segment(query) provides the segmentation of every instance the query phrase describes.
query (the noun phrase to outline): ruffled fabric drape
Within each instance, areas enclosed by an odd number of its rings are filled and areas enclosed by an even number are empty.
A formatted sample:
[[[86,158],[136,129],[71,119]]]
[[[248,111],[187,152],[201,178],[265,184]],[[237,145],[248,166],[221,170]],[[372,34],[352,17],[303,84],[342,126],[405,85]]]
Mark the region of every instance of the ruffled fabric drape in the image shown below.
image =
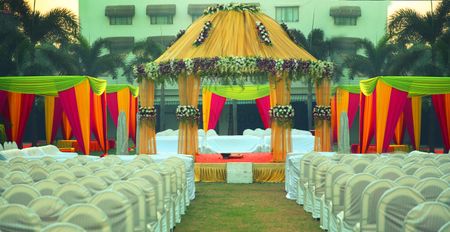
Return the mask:
[[[450,148],[450,98],[450,94],[441,94],[437,95],[432,95],[432,100],[436,114],[440,126],[444,147],[446,153]]]
[[[270,117],[269,113],[270,107],[270,96],[271,95],[256,99],[255,98],[256,105],[258,109],[259,114],[264,126],[264,128],[269,128],[270,126]]]
[[[91,105],[91,113],[90,118],[92,131],[100,147],[106,154],[108,150],[107,133],[106,110],[106,92],[101,95],[96,95],[91,91],[90,95]]]
[[[178,153],[182,154],[186,154],[195,156],[198,152],[198,122],[186,121],[179,121],[178,148]],[[197,76],[189,76],[185,75],[178,78],[178,88],[179,95],[180,105],[190,105],[196,108],[198,107],[198,100],[200,89],[200,78]]]
[[[156,139],[155,124],[156,122],[148,119],[144,119],[140,118],[138,123],[139,123],[138,154],[156,154]],[[139,101],[142,107],[154,107],[154,100],[155,90],[154,81],[143,79],[139,85],[140,92],[139,97]]]
[[[24,94],[12,92],[8,92],[8,104],[9,104],[7,116],[11,124],[10,127],[7,127],[7,134],[10,140],[16,142],[19,147],[22,147],[23,138],[24,130],[25,132],[25,127],[31,112],[35,97],[35,94]]]
[[[418,150],[420,148],[421,130],[421,119],[422,101],[421,97],[412,97],[407,100],[407,101],[405,105],[404,116],[404,123],[408,131],[409,136],[414,150]]]
[[[291,139],[291,124],[280,124],[273,119],[271,122],[271,144],[273,159],[274,162],[284,162],[286,158],[287,153],[291,152],[292,148]],[[271,106],[278,105],[286,105],[290,104],[290,86],[291,82],[288,77],[288,74],[284,73],[269,77],[270,91],[270,98]]]
[[[47,144],[52,144],[56,136],[58,130],[62,122],[63,110],[58,97],[50,96],[46,96],[44,102],[45,100],[45,110],[44,108],[45,114],[45,120],[46,136],[46,140]]]
[[[315,120],[315,142],[314,151],[331,151],[331,139],[332,135],[331,130],[331,120]],[[323,105],[330,106],[331,97],[330,94],[331,90],[330,85],[330,81],[325,79],[320,82],[315,84],[316,97],[316,101],[317,105]]]
[[[115,93],[108,93],[107,96],[107,107],[110,114],[115,127],[117,127],[118,123],[119,110],[118,107],[118,99],[117,92],[113,92]]]
[[[359,153],[366,153],[369,145],[373,138],[375,133],[376,119],[376,96],[377,92],[376,90],[369,96],[365,96],[362,92],[360,95],[360,118],[359,137],[360,135],[359,144]]]

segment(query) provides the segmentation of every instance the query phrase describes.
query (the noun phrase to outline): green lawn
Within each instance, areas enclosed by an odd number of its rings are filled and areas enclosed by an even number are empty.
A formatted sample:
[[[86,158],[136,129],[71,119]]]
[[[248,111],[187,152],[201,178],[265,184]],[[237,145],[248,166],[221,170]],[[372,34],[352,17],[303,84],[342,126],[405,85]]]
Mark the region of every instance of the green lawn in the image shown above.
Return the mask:
[[[284,183],[276,184],[236,184],[214,183],[196,183],[196,198],[190,205],[186,214],[182,218],[182,222],[176,226],[175,232],[205,231],[210,232],[223,231],[238,232],[242,231],[251,232],[260,232],[269,231],[273,232],[310,231],[321,231],[319,225],[319,221],[312,219],[311,215],[305,212],[301,206],[292,201],[285,198]]]

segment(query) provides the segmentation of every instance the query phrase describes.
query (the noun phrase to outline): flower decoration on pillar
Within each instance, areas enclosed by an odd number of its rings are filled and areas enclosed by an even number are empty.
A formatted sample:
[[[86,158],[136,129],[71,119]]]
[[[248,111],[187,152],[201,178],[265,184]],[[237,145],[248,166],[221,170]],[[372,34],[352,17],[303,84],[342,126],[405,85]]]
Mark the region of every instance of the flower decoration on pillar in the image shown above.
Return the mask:
[[[289,104],[290,105],[277,105],[273,107],[269,110],[269,114],[272,121],[275,121],[280,124],[284,125],[288,125],[290,126],[295,115],[295,112],[293,107]]]
[[[204,24],[204,25],[200,34],[196,40],[195,41],[193,45],[197,47],[201,45],[205,40],[207,38],[212,27],[212,25],[211,21],[206,21]]]
[[[155,108],[156,107],[151,107],[139,106],[138,113],[140,119],[147,120],[155,120],[157,116],[157,112]]]
[[[258,21],[256,21],[256,27],[258,31],[258,34],[260,39],[264,44],[268,46],[272,46],[272,42],[269,36],[268,32],[262,22]]]
[[[199,109],[193,106],[189,105],[179,105],[176,110],[176,116],[179,121],[183,121],[196,122],[200,117],[200,113]]]
[[[322,105],[316,105],[313,109],[313,118],[316,120],[331,120],[331,108],[330,106]]]

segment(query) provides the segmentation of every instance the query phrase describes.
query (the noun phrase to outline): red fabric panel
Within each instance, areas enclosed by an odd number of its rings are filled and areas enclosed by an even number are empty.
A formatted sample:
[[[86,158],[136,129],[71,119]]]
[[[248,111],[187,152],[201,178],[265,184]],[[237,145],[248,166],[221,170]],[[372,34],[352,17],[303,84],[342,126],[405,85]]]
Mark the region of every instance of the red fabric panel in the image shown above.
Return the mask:
[[[0,114],[3,114],[5,109],[7,108],[7,97],[8,95],[6,91],[4,91],[0,90]]]
[[[58,130],[62,122],[62,117],[63,111],[59,97],[55,97],[54,109],[53,122],[52,131],[50,139],[50,143],[54,143],[53,142],[56,136]]]
[[[129,114],[130,112],[129,121],[129,127],[128,125],[129,130],[129,134],[135,145],[136,143],[136,120],[138,108],[137,99],[137,97],[132,97],[134,96],[130,95],[130,109]]]
[[[226,98],[212,93],[210,109],[210,114],[209,118],[208,127],[210,129],[215,129],[216,126],[219,119],[225,103],[226,102]]]
[[[102,151],[106,152],[108,151],[107,144],[108,144],[106,130],[107,132],[106,125],[106,95],[105,93],[100,96],[101,102],[100,108],[95,108],[96,105],[94,103],[94,97],[98,97],[95,95],[91,89],[90,93],[91,97],[90,98],[91,102],[90,106],[91,110],[90,118],[91,124],[91,130],[93,133]],[[102,116],[102,125],[97,125],[96,120],[96,115],[95,111],[99,111]],[[99,137],[99,133],[100,129],[103,133],[103,137]]]
[[[353,122],[359,107],[360,99],[360,98],[359,94],[349,93],[349,100],[348,109],[347,114],[348,112],[348,118],[349,128],[352,128]]]
[[[34,103],[35,95],[33,94],[22,94],[21,101],[21,110],[19,124],[19,129],[17,135],[17,140],[16,142],[19,147],[22,147],[23,138],[24,130],[25,132],[25,127],[27,123]]]
[[[399,118],[404,109],[405,104],[407,100],[408,93],[392,88],[391,93],[389,106],[387,118],[386,122],[386,126],[384,139],[382,147],[382,152],[387,152],[388,147],[394,136],[396,126]],[[378,141],[376,142],[380,142],[382,141]]]
[[[63,109],[66,114],[72,128],[72,132],[77,140],[81,151],[86,154],[86,150],[84,146],[82,133],[81,128],[81,124],[78,112],[78,107],[76,99],[76,95],[74,87],[71,88],[60,92],[59,91],[60,101]]]
[[[115,93],[109,93],[105,96],[107,96],[107,106],[114,124],[117,128],[118,122],[118,116],[119,114],[118,107],[117,92],[113,92]]]
[[[434,95],[432,96],[432,100],[436,114],[440,127],[444,145],[445,150],[448,151],[450,147],[450,143],[448,131],[448,127],[450,123],[446,119],[446,107],[450,107],[445,105],[445,96],[444,94],[440,94],[438,95]]]
[[[408,98],[405,104],[404,111],[404,124],[406,127],[414,150],[418,150],[415,143],[414,126],[412,112],[412,103],[410,98]]]
[[[270,95],[264,97],[256,99],[255,100],[257,108],[264,126],[265,129],[270,128],[270,117],[269,113],[270,107]]]

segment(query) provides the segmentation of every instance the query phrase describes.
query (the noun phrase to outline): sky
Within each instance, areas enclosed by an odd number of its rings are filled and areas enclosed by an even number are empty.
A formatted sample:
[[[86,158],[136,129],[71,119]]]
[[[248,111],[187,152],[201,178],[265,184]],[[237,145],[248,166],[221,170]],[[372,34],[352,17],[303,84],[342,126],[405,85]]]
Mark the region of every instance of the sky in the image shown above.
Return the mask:
[[[76,14],[78,15],[78,0],[25,0],[29,2],[32,8],[35,1],[36,6],[36,10],[42,12],[46,12],[53,8],[60,7],[64,7],[72,10]],[[421,13],[424,13],[430,10],[431,5],[431,1],[410,1],[398,0],[396,1],[392,1],[389,7],[388,12],[389,15],[393,13],[397,10],[403,8],[411,8]],[[435,7],[440,1],[433,0],[433,6]]]

